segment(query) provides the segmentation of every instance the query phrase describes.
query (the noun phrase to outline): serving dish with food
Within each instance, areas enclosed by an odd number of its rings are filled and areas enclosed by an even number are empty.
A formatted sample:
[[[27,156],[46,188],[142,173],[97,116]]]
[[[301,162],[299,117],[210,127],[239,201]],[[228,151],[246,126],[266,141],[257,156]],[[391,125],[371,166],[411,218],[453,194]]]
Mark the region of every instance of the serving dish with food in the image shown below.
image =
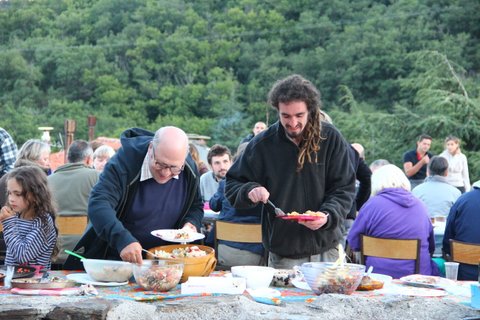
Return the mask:
[[[381,289],[387,284],[391,282],[393,278],[387,275],[380,274],[372,273],[369,275],[364,275],[359,285],[356,290],[359,291],[369,291]]]
[[[325,293],[334,293],[350,295],[352,293],[356,290],[362,279],[365,271],[365,266],[363,265],[347,263],[339,264],[331,262],[309,262],[302,264],[301,269],[303,275],[310,288],[318,295]]]
[[[182,276],[183,270],[183,263],[173,261],[157,260],[144,260],[142,264],[134,264],[134,276],[137,283],[146,290],[161,291],[167,291],[175,287],[179,282]]]
[[[200,233],[187,231],[182,229],[161,229],[159,230],[155,230],[151,232],[152,235],[161,238],[162,240],[170,242],[185,243],[196,241],[204,238],[205,236],[204,234]]]
[[[128,281],[131,277],[133,273],[133,265],[129,262],[113,260],[91,259],[81,259],[86,272],[94,281],[109,282],[123,282]]]
[[[162,260],[167,260],[179,262],[184,264],[183,274],[180,282],[186,282],[190,276],[208,276],[214,270],[216,265],[215,250],[210,247],[202,245],[182,244],[177,244],[175,245],[170,245],[155,247],[149,249],[150,254],[146,255],[148,259],[156,258]]]

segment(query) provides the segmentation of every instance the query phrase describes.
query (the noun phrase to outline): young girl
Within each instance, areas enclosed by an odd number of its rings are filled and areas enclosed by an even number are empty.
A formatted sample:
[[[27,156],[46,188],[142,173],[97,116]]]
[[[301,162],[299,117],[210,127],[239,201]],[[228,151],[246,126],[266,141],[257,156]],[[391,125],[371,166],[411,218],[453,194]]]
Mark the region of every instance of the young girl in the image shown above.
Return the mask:
[[[460,147],[460,139],[454,136],[449,135],[445,140],[445,150],[439,155],[447,159],[449,164],[448,169],[447,182],[459,189],[463,193],[471,190],[471,188],[469,176],[468,165],[466,156],[461,152]]]
[[[56,245],[58,233],[55,223],[56,213],[52,201],[52,197],[47,184],[47,176],[41,169],[35,166],[22,166],[14,169],[7,174],[7,204],[0,210],[0,221],[3,225],[4,238],[7,248],[6,252],[5,265],[30,265],[50,269],[51,259],[59,251]]]

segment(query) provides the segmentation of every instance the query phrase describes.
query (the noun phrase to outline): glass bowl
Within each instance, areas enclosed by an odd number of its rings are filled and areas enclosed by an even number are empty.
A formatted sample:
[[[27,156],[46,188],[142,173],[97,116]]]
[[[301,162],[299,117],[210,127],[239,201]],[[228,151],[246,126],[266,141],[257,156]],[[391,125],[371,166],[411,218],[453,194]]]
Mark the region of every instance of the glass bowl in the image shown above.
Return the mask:
[[[359,285],[363,277],[365,270],[365,265],[346,263],[342,266],[336,265],[332,262],[311,262],[307,263],[302,263],[301,270],[306,281],[315,294],[319,295],[325,293],[333,293],[349,295],[355,291]]]
[[[134,277],[137,283],[146,290],[157,291],[167,291],[175,287],[179,282],[182,276],[184,267],[183,263],[163,260],[143,260],[143,264],[135,264],[133,269]]]

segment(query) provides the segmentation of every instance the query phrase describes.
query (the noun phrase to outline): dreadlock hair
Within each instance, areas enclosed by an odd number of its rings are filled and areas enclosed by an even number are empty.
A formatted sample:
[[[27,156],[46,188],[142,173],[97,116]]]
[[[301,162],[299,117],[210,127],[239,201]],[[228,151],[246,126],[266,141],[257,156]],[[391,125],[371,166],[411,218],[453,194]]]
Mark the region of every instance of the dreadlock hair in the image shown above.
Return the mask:
[[[39,216],[42,222],[43,231],[46,233],[48,228],[47,221],[47,215],[51,216],[57,236],[58,238],[58,229],[56,225],[56,210],[52,196],[52,195],[48,186],[47,177],[46,173],[37,166],[31,165],[24,166],[15,168],[7,173],[7,180],[15,179],[22,188],[24,197],[29,207],[32,207],[37,216]],[[57,240],[52,253],[53,260],[59,252],[58,241]]]
[[[306,160],[310,163],[317,162],[317,154],[320,149],[320,143],[322,139],[321,134],[321,121],[324,119],[320,109],[321,107],[320,93],[311,82],[299,75],[294,74],[276,82],[268,95],[268,101],[275,109],[279,110],[279,103],[288,103],[298,101],[302,101],[306,103],[308,112],[308,120],[305,126],[302,137],[303,139],[299,146],[300,150],[297,161],[297,173],[302,169]]]

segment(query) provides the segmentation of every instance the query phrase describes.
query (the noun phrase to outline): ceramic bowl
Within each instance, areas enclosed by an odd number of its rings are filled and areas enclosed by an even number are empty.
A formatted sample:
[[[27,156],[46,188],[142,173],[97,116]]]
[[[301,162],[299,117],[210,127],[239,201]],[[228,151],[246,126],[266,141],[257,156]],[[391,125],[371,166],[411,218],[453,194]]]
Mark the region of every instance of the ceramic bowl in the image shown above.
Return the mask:
[[[276,269],[270,267],[256,266],[235,266],[231,268],[231,272],[234,277],[241,277],[246,279],[246,287],[250,289],[267,288],[269,287],[272,281]]]

